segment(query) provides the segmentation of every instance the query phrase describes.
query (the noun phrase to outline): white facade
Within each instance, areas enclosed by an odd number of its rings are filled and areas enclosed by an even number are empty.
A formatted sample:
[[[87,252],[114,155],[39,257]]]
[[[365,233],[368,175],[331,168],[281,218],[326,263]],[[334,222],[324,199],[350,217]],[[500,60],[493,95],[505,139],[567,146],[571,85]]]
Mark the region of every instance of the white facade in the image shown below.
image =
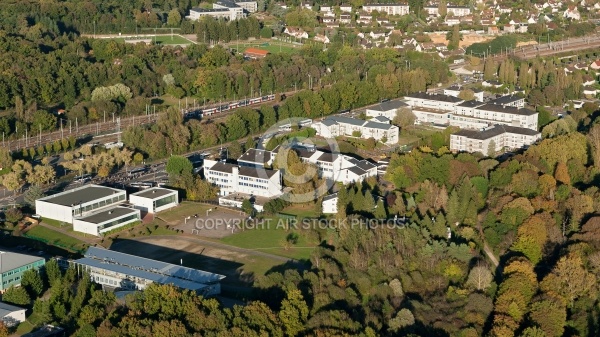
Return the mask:
[[[186,17],[191,20],[198,20],[204,16],[210,16],[216,18],[222,18],[230,20],[235,20],[246,17],[246,13],[250,12],[251,13],[257,11],[257,3],[253,1],[244,1],[234,2],[223,0],[215,2],[212,9],[196,8],[190,9],[190,14]]]
[[[478,152],[484,155],[488,155],[491,149],[489,144],[493,142],[493,152],[496,153],[506,149],[510,150],[524,148],[534,143],[541,138],[541,134],[537,131],[523,128],[500,125],[496,125],[483,131],[469,130],[462,130],[450,136],[450,150],[460,152]]]
[[[372,117],[377,117],[381,116],[385,117],[389,120],[393,120],[397,115],[397,111],[402,108],[406,108],[410,109],[410,107],[405,103],[399,100],[391,100],[393,101],[384,102],[368,108],[366,110],[366,115]]]
[[[365,12],[370,13],[376,11],[382,13],[386,13],[389,15],[409,15],[409,4],[370,4],[368,5],[364,5],[362,8]]]
[[[467,16],[471,14],[471,10],[470,7],[456,6],[447,6],[447,12],[448,14],[452,14],[455,16],[460,17]]]
[[[124,207],[117,207],[93,213],[83,217],[77,218],[73,220],[73,230],[75,231],[98,236],[104,233],[141,220],[140,210]]]
[[[178,191],[157,187],[148,189],[134,193],[129,196],[130,203],[134,205],[135,208],[148,213],[156,213],[170,208],[175,207],[179,204]]]
[[[254,1],[238,0],[240,1],[235,1],[235,4],[239,6],[249,13],[252,13],[257,12],[257,3],[258,2]]]
[[[26,309],[18,307],[2,302],[0,302],[0,320],[9,328],[17,325],[26,320]]]
[[[328,138],[340,136],[355,137],[366,139],[371,138],[371,137],[386,144],[394,144],[398,142],[399,134],[399,127],[385,123],[380,123],[371,121],[367,121],[351,118],[339,116],[331,116],[320,122],[315,123],[311,126],[316,130],[318,135]],[[357,132],[359,136],[356,136]]]
[[[336,214],[338,211],[337,205],[338,203],[338,196],[336,192],[335,194],[329,195],[323,198],[322,205],[322,213],[325,214]]]
[[[72,262],[78,271],[87,271],[94,282],[110,288],[129,290],[142,290],[152,283],[170,284],[182,289],[190,290],[204,296],[211,296],[220,294],[220,282],[225,276],[150,259],[94,247],[89,247],[83,258]]]
[[[97,185],[85,185],[81,187],[38,199],[35,201],[36,211],[43,218],[51,219],[68,223],[72,223],[74,218],[83,216],[99,210],[117,205],[126,201],[126,191]]]
[[[281,174],[279,170],[272,170],[261,168],[241,166],[212,160],[204,160],[204,174],[207,180],[220,188],[220,195],[225,196],[234,193],[241,193],[271,198],[282,194]]]
[[[416,118],[416,124],[432,124],[444,127],[449,125],[472,129],[479,129],[489,127],[496,124],[500,124],[536,130],[538,126],[538,113],[534,111],[523,108],[516,107],[524,104],[524,99],[517,96],[505,96],[497,99],[496,102],[505,102],[510,105],[492,104],[486,104],[475,101],[466,101],[450,96],[435,94],[431,95],[419,93],[406,96],[406,101],[412,108],[413,113]]]

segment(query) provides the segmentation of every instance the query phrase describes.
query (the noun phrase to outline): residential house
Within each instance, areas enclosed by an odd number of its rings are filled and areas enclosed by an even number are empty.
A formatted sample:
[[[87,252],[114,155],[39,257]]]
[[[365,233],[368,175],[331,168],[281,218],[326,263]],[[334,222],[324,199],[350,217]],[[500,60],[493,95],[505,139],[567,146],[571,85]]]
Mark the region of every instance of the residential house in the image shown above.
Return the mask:
[[[448,5],[447,8],[447,13],[448,15],[452,15],[458,17],[466,16],[471,14],[471,10],[470,7],[464,6],[458,6]]]
[[[325,13],[333,12],[332,11],[332,7],[328,5],[321,5],[320,10],[320,12]]]
[[[328,195],[323,198],[322,203],[322,213],[325,214],[337,214],[338,212],[337,203],[338,205],[338,195],[339,194],[335,193],[334,194]]]
[[[582,85],[585,86],[591,86],[597,83],[594,77],[591,76],[586,74],[587,75],[583,75],[582,80],[583,78],[583,82]]]
[[[314,38],[314,41],[320,42],[326,44],[330,43],[330,41],[328,37],[324,35],[317,34]]]
[[[344,24],[350,24],[351,22],[351,15],[349,14],[341,14],[339,18],[339,23]]]
[[[308,38],[308,33],[299,28],[290,27],[286,27],[284,31],[284,33],[290,36],[297,38]]]
[[[344,13],[352,13],[352,5],[348,4],[343,4],[341,5],[340,6],[340,11]]]
[[[300,5],[300,7],[303,7],[307,9],[312,10],[313,6],[313,4],[309,2],[301,2]]]
[[[583,94],[587,96],[596,96],[598,94],[598,90],[596,88],[589,86],[583,88]]]
[[[506,33],[515,33],[515,25],[509,24],[507,24],[503,26],[503,31]]]
[[[447,15],[445,19],[445,22],[448,26],[459,25],[461,21],[459,16]]]
[[[488,29],[488,34],[491,35],[497,35],[499,34],[499,30],[497,26],[489,26]]]
[[[356,21],[357,23],[364,24],[370,24],[372,21],[372,16],[370,15],[364,15],[362,13]]]
[[[599,70],[600,68],[600,59],[599,59],[595,61],[590,64],[589,68],[593,69],[594,70]]]
[[[565,11],[563,14],[563,16],[564,18],[576,21],[579,21],[581,18],[581,16],[578,10],[577,6],[569,6]]]

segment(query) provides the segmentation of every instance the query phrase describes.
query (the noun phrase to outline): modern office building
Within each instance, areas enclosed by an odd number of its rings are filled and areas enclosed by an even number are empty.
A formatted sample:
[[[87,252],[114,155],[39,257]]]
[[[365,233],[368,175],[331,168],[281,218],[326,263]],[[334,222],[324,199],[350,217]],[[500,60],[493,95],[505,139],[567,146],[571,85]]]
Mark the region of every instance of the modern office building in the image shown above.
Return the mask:
[[[220,188],[220,196],[226,196],[233,193],[241,193],[251,195],[266,197],[276,197],[282,194],[282,177],[279,170],[274,170],[257,167],[244,166],[213,160],[205,160],[204,165],[204,174],[207,180]]]
[[[90,247],[81,259],[71,261],[79,272],[87,271],[93,281],[106,287],[127,290],[142,290],[152,283],[170,284],[182,289],[192,290],[203,296],[211,296],[220,294],[220,282],[226,276],[217,274],[132,255],[95,247]]]
[[[154,187],[131,194],[129,195],[129,201],[135,208],[145,212],[154,214],[155,213],[175,207],[179,204],[178,191],[159,187]]]
[[[26,317],[26,309],[18,307],[2,302],[0,302],[0,320],[4,323],[6,327],[12,327],[19,324],[24,321],[25,321]]]
[[[117,206],[76,218],[73,221],[73,230],[80,232],[98,236],[104,233],[141,220],[141,213],[139,209]]]
[[[74,218],[85,216],[105,208],[113,207],[126,201],[126,191],[92,184],[38,199],[35,201],[36,211],[41,217],[60,221],[71,224]]]
[[[19,286],[21,283],[22,274],[26,271],[32,269],[39,269],[45,265],[45,259],[42,257],[23,254],[5,251],[0,251],[0,292],[3,292],[11,286]]]
[[[256,167],[263,168],[267,166],[272,166],[275,155],[273,152],[260,149],[249,149],[240,157],[239,157],[237,161],[239,166]]]
[[[312,127],[316,130],[318,135],[328,138],[340,136],[363,138],[364,139],[373,138],[386,144],[394,144],[398,142],[399,134],[399,129],[397,126],[386,123],[381,123],[372,121],[368,121],[340,116],[330,116],[323,120],[312,124]]]
[[[493,155],[489,152],[497,153],[506,150],[513,150],[527,147],[541,138],[540,132],[531,129],[502,125],[497,125],[481,130],[461,130],[450,136],[450,150],[458,152],[478,152],[484,155]]]

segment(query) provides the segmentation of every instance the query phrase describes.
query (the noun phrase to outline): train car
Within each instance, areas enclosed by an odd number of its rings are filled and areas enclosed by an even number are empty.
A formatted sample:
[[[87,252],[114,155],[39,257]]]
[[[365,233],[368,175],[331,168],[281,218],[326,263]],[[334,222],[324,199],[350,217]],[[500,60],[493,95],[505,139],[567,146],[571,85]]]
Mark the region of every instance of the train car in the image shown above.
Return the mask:
[[[262,98],[253,98],[249,100],[249,104],[253,104],[260,103],[262,100]]]
[[[228,105],[221,105],[219,109],[219,111],[226,111],[230,109],[230,106]]]
[[[229,108],[231,109],[238,108],[239,106],[239,102],[237,102],[229,104]]]
[[[208,116],[209,116],[216,112],[217,110],[217,108],[210,108],[202,110],[202,114]]]
[[[275,99],[275,95],[273,94],[269,95],[267,97],[268,100],[274,100]]]

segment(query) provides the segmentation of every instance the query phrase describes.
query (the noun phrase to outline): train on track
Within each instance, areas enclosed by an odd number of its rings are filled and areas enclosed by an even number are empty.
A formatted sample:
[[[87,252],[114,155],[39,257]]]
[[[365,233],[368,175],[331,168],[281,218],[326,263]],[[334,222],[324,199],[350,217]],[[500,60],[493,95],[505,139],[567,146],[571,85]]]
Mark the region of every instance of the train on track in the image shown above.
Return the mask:
[[[219,106],[201,109],[183,110],[182,112],[186,118],[199,118],[212,115],[231,110],[237,108],[248,106],[265,102],[272,101],[276,98],[274,94],[269,95],[247,99],[239,101],[221,105]]]

